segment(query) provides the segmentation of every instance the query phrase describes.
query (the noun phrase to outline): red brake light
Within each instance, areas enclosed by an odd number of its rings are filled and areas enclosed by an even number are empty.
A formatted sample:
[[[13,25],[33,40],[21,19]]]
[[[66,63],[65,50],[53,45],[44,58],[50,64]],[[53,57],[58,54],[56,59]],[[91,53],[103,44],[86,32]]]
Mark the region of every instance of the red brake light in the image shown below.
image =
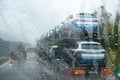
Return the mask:
[[[80,51],[76,51],[76,53],[80,53]]]
[[[71,73],[70,69],[69,71],[68,69],[65,73],[65,74],[70,75]]]
[[[82,51],[79,50],[75,52],[78,54],[80,53],[84,53],[86,52]]]
[[[13,63],[14,61],[10,56],[9,59],[9,63]]]

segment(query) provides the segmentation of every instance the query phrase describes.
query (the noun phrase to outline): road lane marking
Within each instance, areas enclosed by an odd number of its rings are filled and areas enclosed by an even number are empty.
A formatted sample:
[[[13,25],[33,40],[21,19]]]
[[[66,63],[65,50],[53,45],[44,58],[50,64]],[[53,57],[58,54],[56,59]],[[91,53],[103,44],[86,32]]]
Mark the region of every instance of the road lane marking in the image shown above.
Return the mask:
[[[1,68],[8,64],[8,62],[5,63],[0,66],[0,68]]]

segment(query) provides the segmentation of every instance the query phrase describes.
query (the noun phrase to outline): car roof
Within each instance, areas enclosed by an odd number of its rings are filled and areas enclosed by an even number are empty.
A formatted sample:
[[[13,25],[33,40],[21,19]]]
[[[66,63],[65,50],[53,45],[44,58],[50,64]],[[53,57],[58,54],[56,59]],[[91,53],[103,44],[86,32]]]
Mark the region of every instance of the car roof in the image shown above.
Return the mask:
[[[57,48],[58,46],[59,45],[56,45],[52,46],[52,48]]]
[[[99,42],[91,41],[80,41],[76,43],[80,44],[101,44]]]

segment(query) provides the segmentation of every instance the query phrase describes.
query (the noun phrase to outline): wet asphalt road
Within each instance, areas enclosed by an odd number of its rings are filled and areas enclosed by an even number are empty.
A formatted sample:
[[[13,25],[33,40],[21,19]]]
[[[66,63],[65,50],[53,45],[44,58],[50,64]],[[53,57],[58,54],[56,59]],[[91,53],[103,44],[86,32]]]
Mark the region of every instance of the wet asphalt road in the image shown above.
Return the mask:
[[[14,62],[12,65],[8,62],[4,64],[6,65],[1,66],[0,69],[0,80],[103,80],[105,79],[101,79],[97,78],[101,75],[92,75],[87,78],[83,75],[84,76],[75,76],[65,75],[63,76],[61,75],[65,73],[60,72],[61,70],[59,69],[63,66],[60,65],[64,64],[60,62],[62,61],[54,61],[54,64],[50,65],[51,64],[44,64],[36,62],[36,58],[37,59],[35,55],[33,54],[29,54],[29,58],[28,58],[24,61],[18,62]],[[105,80],[116,80],[113,77],[109,76],[107,76]],[[40,58],[39,61],[43,62]]]
[[[5,63],[5,65],[1,67],[0,68],[0,80],[49,80],[47,79],[51,80],[55,80],[54,77],[54,72],[50,71],[49,67],[47,65],[38,63],[36,61],[36,57],[31,57],[27,59],[25,60],[27,61],[15,62],[12,64],[8,63],[10,62]]]

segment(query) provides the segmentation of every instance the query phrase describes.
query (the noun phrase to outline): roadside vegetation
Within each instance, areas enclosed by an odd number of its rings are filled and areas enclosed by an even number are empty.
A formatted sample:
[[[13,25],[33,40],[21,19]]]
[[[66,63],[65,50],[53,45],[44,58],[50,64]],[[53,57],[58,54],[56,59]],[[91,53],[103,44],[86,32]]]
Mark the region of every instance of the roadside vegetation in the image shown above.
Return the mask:
[[[0,58],[0,65],[4,63],[8,60],[8,57],[3,56],[1,57]]]
[[[100,34],[101,34],[103,41],[101,42],[104,47],[108,52],[107,51],[109,59],[110,60],[112,60],[110,62],[114,65],[113,68],[114,69],[118,67],[120,67],[120,46],[119,48],[120,44],[119,41],[120,43],[120,41],[119,26],[120,28],[119,24],[120,20],[120,14],[118,13],[117,12],[114,23],[113,21],[108,21],[108,23],[103,25],[102,29],[100,30],[102,30]]]

